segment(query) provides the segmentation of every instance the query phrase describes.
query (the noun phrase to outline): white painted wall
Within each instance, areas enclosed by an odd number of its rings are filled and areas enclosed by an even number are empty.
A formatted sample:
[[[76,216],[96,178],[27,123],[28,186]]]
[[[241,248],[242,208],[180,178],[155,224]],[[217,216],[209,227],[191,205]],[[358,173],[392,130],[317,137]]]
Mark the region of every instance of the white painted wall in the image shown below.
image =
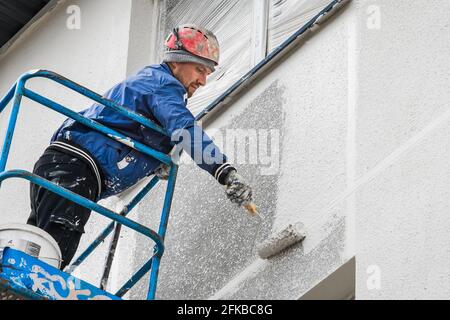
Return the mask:
[[[448,246],[450,239],[449,197],[450,175],[449,167],[450,153],[450,113],[450,62],[448,58],[450,50],[450,3],[446,1],[359,1],[355,19],[357,34],[355,38],[358,61],[357,83],[359,87],[356,112],[355,148],[357,156],[356,178],[361,179],[374,178],[359,189],[356,194],[357,266],[357,285],[356,298],[361,299],[447,299],[450,295],[450,253]]]

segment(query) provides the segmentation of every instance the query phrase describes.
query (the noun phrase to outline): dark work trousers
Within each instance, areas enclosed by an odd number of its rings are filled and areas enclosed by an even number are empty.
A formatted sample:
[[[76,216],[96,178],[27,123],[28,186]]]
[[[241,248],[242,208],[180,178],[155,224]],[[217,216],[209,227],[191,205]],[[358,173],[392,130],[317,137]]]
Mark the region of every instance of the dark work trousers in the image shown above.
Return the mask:
[[[84,227],[88,220],[90,215],[90,210],[76,204],[44,188],[31,183],[30,189],[31,209],[31,213],[27,223],[38,227],[49,233],[57,242],[61,250],[62,256],[61,270],[65,268],[71,261],[76,251],[80,241],[81,236],[84,232]],[[98,189],[98,184],[95,174],[82,158],[78,158],[73,155],[56,150],[49,147],[39,159],[34,166],[33,173],[46,179],[56,184],[93,201],[96,201]]]

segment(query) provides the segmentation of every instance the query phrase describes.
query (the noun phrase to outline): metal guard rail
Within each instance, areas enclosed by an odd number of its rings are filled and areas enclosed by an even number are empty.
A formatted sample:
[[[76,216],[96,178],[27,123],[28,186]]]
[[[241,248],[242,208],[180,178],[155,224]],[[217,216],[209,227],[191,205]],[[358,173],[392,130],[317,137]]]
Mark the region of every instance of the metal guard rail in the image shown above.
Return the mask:
[[[84,261],[113,230],[115,222],[126,226],[152,239],[155,243],[154,254],[122,287],[115,295],[121,297],[141,279],[151,269],[149,289],[147,295],[147,300],[153,300],[155,296],[160,263],[164,250],[164,241],[175,185],[178,166],[172,162],[171,157],[130,138],[93,120],[84,117],[77,113],[26,88],[25,85],[28,80],[34,78],[46,78],[52,80],[121,114],[139,123],[145,127],[165,135],[168,135],[163,129],[144,117],[127,109],[111,100],[104,98],[100,95],[56,73],[45,70],[33,70],[22,75],[0,101],[0,113],[4,110],[11,100],[14,99],[8,127],[1,154],[0,163],[0,188],[3,181],[10,178],[22,178],[47,189],[67,199],[102,215],[114,221],[110,224],[66,270],[70,274]],[[155,176],[118,214],[92,201],[70,191],[32,173],[22,170],[15,170],[5,171],[7,161],[17,120],[21,102],[23,96],[27,97],[36,102],[77,121],[121,143],[157,159],[170,166],[169,178],[158,233],[136,222],[125,217],[148,193],[160,180]]]

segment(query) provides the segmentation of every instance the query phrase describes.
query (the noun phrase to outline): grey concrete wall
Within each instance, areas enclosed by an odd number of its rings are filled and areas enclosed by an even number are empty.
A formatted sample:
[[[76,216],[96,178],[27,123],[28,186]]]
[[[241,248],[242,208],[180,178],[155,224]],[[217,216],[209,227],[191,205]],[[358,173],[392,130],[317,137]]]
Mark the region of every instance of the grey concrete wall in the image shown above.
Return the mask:
[[[229,130],[242,129],[243,135],[254,129],[259,134],[264,130],[278,130],[279,140],[269,145],[276,155],[266,164],[261,149],[255,154],[257,161],[252,161],[248,152],[245,161],[235,159],[238,170],[254,186],[256,202],[265,220],[261,223],[230,203],[225,196],[223,188],[208,174],[191,164],[184,164],[180,168],[166,241],[166,251],[162,261],[157,298],[162,299],[297,299],[353,257],[352,236],[347,223],[347,206],[345,201],[324,211],[328,203],[347,187],[347,107],[348,89],[347,22],[351,11],[347,11],[332,20],[302,46],[297,47],[242,94],[222,112],[205,124],[206,131],[215,137],[219,145],[224,141],[228,148],[226,134]],[[272,233],[297,220],[306,224],[308,234],[304,242],[269,260],[260,260],[254,247]],[[139,206],[139,219],[157,229],[164,191],[163,184],[151,197]],[[136,268],[144,263],[144,257],[151,252],[151,247],[145,239],[138,237],[135,256]],[[132,291],[131,298],[143,298],[148,286],[148,276]],[[225,149],[228,155],[236,149]],[[247,153],[253,144],[247,143]]]
[[[449,198],[450,175],[448,168],[450,153],[449,135],[450,131],[449,107],[450,95],[450,61],[447,56],[450,51],[450,3],[446,1],[385,1],[359,1],[358,11],[355,16],[359,65],[357,75],[359,86],[356,116],[355,146],[357,154],[357,178],[369,180],[356,192],[357,268],[357,287],[356,298],[361,299],[447,299],[450,295],[449,271],[450,253],[447,245],[450,240]]]

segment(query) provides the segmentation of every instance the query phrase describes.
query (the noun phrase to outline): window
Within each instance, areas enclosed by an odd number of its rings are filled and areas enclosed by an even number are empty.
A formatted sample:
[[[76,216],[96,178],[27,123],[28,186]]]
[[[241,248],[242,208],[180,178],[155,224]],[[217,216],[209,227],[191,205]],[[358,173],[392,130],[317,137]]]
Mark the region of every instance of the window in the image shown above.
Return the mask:
[[[198,114],[219,96],[263,59],[271,51],[279,45],[327,5],[332,1],[329,0],[191,0],[154,0],[159,3],[155,7],[159,12],[159,20],[152,38],[161,44],[174,26],[186,23],[195,23],[213,31],[217,37],[221,48],[220,65],[209,78],[206,86],[199,89],[189,101],[188,107],[194,115]],[[154,54],[160,62],[165,48],[161,45],[156,50]]]
[[[268,51],[270,52],[284,42],[288,37],[294,33],[316,15],[329,4],[331,3],[331,0],[270,0],[269,11],[268,34]]]

